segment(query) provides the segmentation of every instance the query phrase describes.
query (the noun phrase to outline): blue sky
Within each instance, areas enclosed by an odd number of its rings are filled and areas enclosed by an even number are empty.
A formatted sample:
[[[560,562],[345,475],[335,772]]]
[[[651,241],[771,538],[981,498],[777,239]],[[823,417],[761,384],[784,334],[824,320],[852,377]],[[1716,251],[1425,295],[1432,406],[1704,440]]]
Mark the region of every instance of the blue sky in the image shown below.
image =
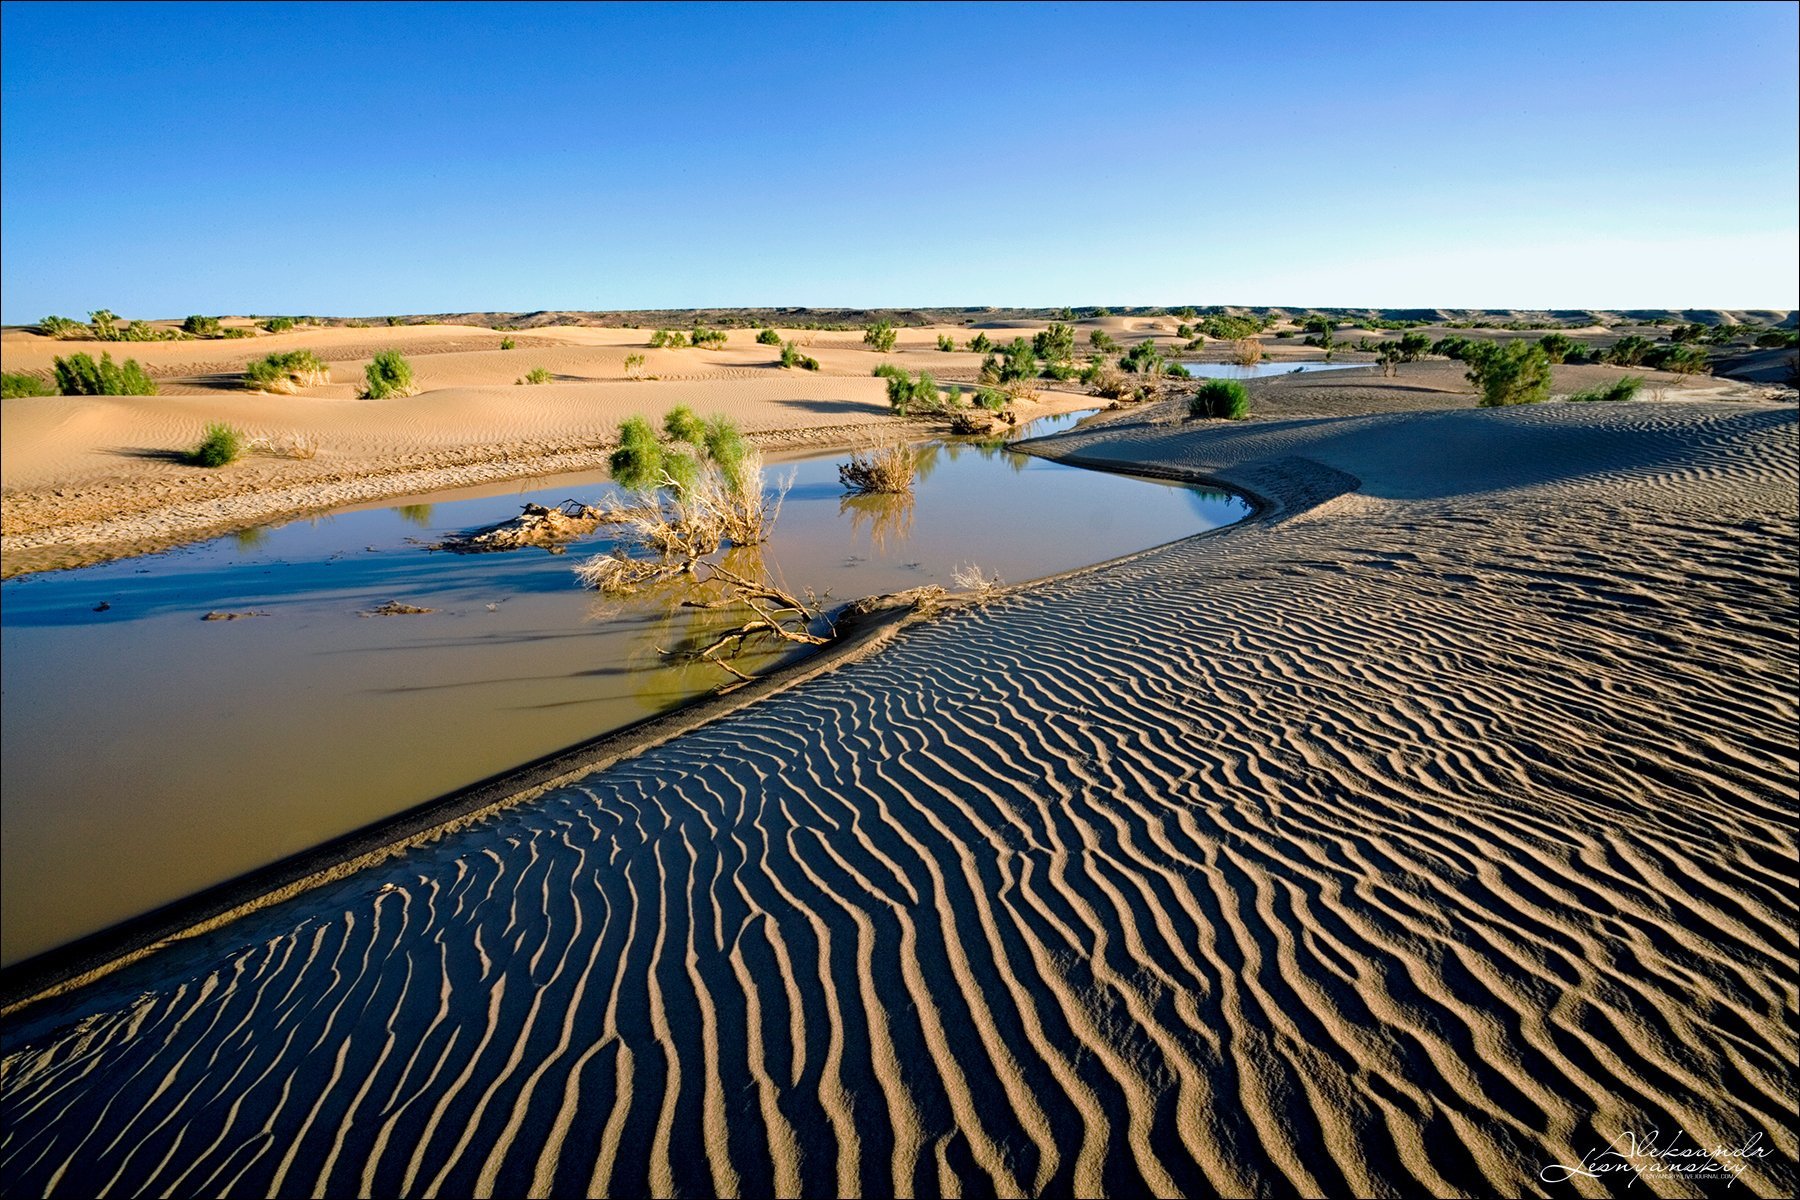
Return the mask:
[[[250,312],[327,314],[737,305],[1289,304],[1318,306],[1797,307],[1797,5],[1415,5],[214,5],[5,3],[0,26],[0,318],[12,323],[106,306],[130,317]]]

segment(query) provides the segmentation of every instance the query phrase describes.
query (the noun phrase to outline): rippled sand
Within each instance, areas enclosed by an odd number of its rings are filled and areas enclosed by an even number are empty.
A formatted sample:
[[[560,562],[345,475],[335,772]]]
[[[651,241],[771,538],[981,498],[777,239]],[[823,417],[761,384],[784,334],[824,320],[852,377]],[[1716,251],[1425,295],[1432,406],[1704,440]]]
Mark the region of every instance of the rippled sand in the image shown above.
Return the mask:
[[[1635,1129],[1767,1147],[1732,1194],[1791,1195],[1795,1177],[1796,425],[1792,406],[1635,404],[1186,427],[1139,421],[1063,441],[1065,453],[1207,471],[1271,501],[1263,518],[909,630],[888,650],[391,863],[253,915],[9,1024],[0,1072],[0,1176],[10,1194],[878,1194],[956,1193],[1496,1194],[1623,1190],[1618,1179],[1551,1188],[1538,1175]],[[1718,1193],[1647,1176],[1633,1194]]]

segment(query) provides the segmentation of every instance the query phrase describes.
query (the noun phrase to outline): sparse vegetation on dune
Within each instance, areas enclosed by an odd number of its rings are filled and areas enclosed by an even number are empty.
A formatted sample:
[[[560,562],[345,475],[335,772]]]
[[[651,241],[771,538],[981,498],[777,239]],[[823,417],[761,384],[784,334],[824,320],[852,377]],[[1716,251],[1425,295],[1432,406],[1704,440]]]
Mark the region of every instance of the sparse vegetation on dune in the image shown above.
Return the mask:
[[[532,369],[515,381],[515,385],[539,385],[551,383],[554,377],[549,370],[540,366]]]
[[[11,398],[49,396],[57,394],[56,390],[46,379],[34,374],[26,373],[0,372],[0,398]]]
[[[241,433],[227,424],[214,422],[207,425],[200,443],[188,454],[187,459],[191,465],[214,468],[226,465],[235,460],[242,452],[244,440]]]
[[[952,352],[956,349],[954,339],[947,335],[939,335],[936,340],[937,348],[940,352]]]
[[[503,337],[500,342],[499,349],[505,351],[509,351],[516,348],[516,340],[510,337]]]
[[[365,370],[366,385],[360,398],[367,399],[381,399],[403,397],[413,394],[415,390],[413,372],[410,364],[398,350],[387,350],[377,354]]]
[[[681,349],[688,345],[686,334],[680,330],[658,329],[652,333],[648,344],[652,348]]]
[[[892,352],[897,340],[897,333],[891,321],[882,320],[871,324],[865,327],[862,340],[864,344],[879,353]]]
[[[624,359],[623,365],[627,378],[634,379],[641,378],[641,373],[646,361],[645,355],[638,353],[628,353]]]
[[[878,368],[876,373],[886,378],[888,399],[895,414],[902,417],[920,413],[936,413],[945,410],[945,400],[932,376],[926,372],[920,372],[916,377],[890,364],[883,364],[886,370]]]
[[[217,317],[198,315],[190,315],[183,321],[182,331],[194,337],[217,337],[221,335],[221,320]]]
[[[1569,402],[1621,402],[1633,400],[1645,382],[1639,376],[1625,376],[1609,384],[1596,386],[1569,394],[1566,398]]]
[[[1535,343],[1516,341],[1507,343],[1484,342],[1473,343],[1476,348],[1468,351],[1465,360],[1469,366],[1466,376],[1480,394],[1480,405],[1484,407],[1512,406],[1540,402],[1548,398],[1551,381],[1550,360],[1543,347]]]
[[[1211,379],[1204,382],[1189,399],[1188,410],[1190,418],[1241,420],[1249,416],[1250,404],[1247,390],[1241,381],[1228,379]]]
[[[58,393],[65,395],[155,395],[158,387],[135,359],[127,359],[123,365],[114,364],[109,353],[103,353],[98,363],[87,353],[78,353],[67,359],[58,357],[54,362],[54,375]]]
[[[757,344],[772,346],[778,346],[782,344],[782,338],[774,328],[770,327],[761,329],[756,338]]]
[[[272,334],[276,334],[290,331],[294,328],[296,323],[292,317],[271,317],[261,322],[261,328]]]
[[[81,324],[69,318],[52,315],[44,318],[37,323],[37,330],[45,336],[64,340],[80,336],[86,330]]]
[[[701,326],[696,326],[689,335],[689,340],[694,347],[712,349],[721,348],[727,344],[728,336],[725,331]]]
[[[245,380],[247,388],[267,392],[294,393],[305,387],[330,382],[330,368],[312,350],[302,350],[273,353],[247,365],[245,371]]]

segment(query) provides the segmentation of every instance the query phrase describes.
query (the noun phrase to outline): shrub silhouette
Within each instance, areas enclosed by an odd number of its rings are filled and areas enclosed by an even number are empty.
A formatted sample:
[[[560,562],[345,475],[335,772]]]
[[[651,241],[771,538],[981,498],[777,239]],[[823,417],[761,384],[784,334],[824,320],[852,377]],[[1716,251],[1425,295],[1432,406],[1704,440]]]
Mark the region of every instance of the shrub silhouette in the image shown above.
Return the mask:
[[[1152,339],[1146,338],[1119,359],[1119,367],[1127,372],[1152,374],[1157,373],[1162,361],[1162,356]]]
[[[190,315],[183,321],[182,331],[196,337],[216,337],[221,335],[221,324],[219,318],[199,315]]]
[[[96,340],[109,341],[120,340],[120,335],[117,327],[118,315],[109,310],[103,309],[89,312],[90,330]]]
[[[969,351],[979,353],[987,353],[995,348],[995,343],[983,332],[978,332],[968,343]]]
[[[1240,420],[1248,416],[1250,409],[1249,397],[1245,386],[1237,380],[1223,379],[1212,379],[1206,381],[1189,399],[1189,417],[1195,418]]]
[[[202,441],[187,456],[188,462],[192,465],[214,468],[226,465],[235,460],[242,451],[243,438],[239,432],[230,426],[222,423],[209,423],[205,429]]]
[[[0,374],[0,398],[10,398],[48,396],[57,394],[55,389],[46,380],[34,374],[5,372]]]
[[[1654,349],[1654,344],[1650,340],[1638,335],[1627,335],[1604,352],[1605,361],[1614,365],[1629,366],[1643,365],[1647,354]]]
[[[55,359],[53,368],[58,391],[64,395],[152,395],[157,393],[157,386],[135,359],[129,359],[121,366],[115,365],[108,354],[104,354],[97,364],[89,354],[79,353],[66,360],[61,358]]]
[[[415,391],[412,368],[398,350],[389,350],[377,353],[365,370],[366,386],[361,399],[380,399],[410,395]]]
[[[1475,343],[1481,348],[1465,360],[1470,364],[1466,376],[1481,394],[1480,407],[1510,406],[1540,402],[1548,398],[1551,379],[1550,363],[1545,349],[1534,343],[1515,341],[1504,343]]]
[[[43,335],[59,339],[67,339],[77,336],[85,330],[80,323],[68,318],[53,315],[39,320],[37,328]]]
[[[942,352],[953,352],[955,349],[955,342],[949,335],[939,335],[936,340],[938,350]]]
[[[1702,373],[1708,369],[1708,354],[1702,346],[1693,344],[1675,344],[1655,347],[1644,355],[1643,362],[1649,368],[1681,374]]]

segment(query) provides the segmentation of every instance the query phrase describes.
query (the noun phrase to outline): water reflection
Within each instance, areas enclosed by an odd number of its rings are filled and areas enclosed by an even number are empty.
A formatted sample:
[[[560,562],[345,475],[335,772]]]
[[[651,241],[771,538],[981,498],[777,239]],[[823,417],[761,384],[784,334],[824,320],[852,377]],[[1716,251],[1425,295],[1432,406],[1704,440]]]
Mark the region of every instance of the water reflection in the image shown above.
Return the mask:
[[[859,494],[840,498],[839,511],[849,516],[852,544],[861,544],[865,530],[869,547],[878,553],[884,553],[897,548],[911,538],[916,507],[913,495]]]
[[[392,509],[403,521],[421,528],[427,529],[431,528],[434,505],[426,503],[404,505],[398,506]]]

